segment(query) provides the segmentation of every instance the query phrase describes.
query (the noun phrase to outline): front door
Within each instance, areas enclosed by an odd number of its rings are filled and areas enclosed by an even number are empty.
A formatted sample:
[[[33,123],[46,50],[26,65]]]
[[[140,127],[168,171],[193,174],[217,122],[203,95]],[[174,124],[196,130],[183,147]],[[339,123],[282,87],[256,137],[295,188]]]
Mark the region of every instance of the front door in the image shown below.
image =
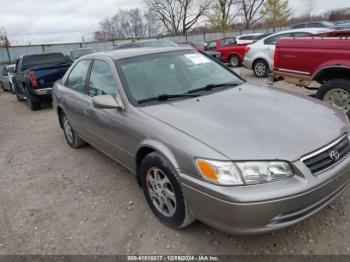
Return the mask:
[[[87,125],[94,138],[93,139],[92,143],[107,154],[116,159],[126,164],[129,153],[125,151],[125,140],[127,136],[127,132],[125,126],[125,120],[128,114],[124,111],[120,111],[116,109],[100,109],[94,108],[92,104],[87,115]],[[89,80],[89,84],[88,93],[90,97],[93,97],[101,95],[109,95],[115,98],[119,98],[118,88],[112,70],[112,65],[106,61],[96,60],[93,63]]]

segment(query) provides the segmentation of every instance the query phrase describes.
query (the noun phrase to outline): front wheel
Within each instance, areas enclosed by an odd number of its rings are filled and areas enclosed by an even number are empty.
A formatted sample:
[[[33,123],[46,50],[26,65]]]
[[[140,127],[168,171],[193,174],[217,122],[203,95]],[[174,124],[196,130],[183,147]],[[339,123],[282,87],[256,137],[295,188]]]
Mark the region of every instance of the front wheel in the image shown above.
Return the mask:
[[[254,63],[253,68],[254,75],[258,78],[264,78],[268,77],[269,67],[266,61],[261,59],[259,60],[258,60]]]
[[[333,79],[324,83],[319,89],[316,95],[317,98],[326,102],[339,109],[343,111],[350,117],[350,80],[342,79]]]
[[[147,201],[151,209],[157,218],[164,224],[169,227],[176,229],[180,229],[186,227],[194,221],[184,199],[181,187],[176,178],[176,171],[168,160],[158,153],[154,152],[146,156],[142,162],[141,171],[142,186]]]

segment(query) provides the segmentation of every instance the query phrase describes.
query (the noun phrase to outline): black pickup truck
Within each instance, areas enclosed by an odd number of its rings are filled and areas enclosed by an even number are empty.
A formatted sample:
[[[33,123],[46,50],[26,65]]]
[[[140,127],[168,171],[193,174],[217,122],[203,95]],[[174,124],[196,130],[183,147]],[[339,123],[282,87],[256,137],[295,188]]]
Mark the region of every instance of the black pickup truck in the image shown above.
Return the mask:
[[[41,107],[41,96],[51,96],[53,86],[56,81],[62,78],[73,62],[61,53],[43,53],[45,54],[24,55],[17,61],[15,75],[13,81],[15,85],[15,90],[18,102],[19,101],[27,100],[29,106],[32,111],[39,110]]]

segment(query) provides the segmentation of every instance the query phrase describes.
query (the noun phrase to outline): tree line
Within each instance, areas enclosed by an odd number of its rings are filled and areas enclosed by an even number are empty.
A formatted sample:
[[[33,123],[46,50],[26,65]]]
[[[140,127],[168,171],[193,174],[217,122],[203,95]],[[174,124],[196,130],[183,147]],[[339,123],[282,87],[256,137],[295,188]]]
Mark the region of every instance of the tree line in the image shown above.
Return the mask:
[[[329,20],[332,14],[328,13],[321,16],[313,16],[313,11],[317,0],[305,0],[304,4],[305,6],[304,12],[296,17],[292,17],[292,10],[290,9],[288,0],[144,0],[144,8],[124,9],[119,9],[114,16],[105,18],[100,24],[100,30],[95,33],[95,40],[121,39],[134,38],[147,38],[156,37],[162,35],[183,35],[196,32],[204,32],[226,31],[234,29],[245,29],[260,28],[264,26],[274,28],[287,25],[294,21],[300,22],[317,20]],[[333,12],[333,16],[338,17],[343,16],[350,20],[350,15],[343,10],[337,10]]]

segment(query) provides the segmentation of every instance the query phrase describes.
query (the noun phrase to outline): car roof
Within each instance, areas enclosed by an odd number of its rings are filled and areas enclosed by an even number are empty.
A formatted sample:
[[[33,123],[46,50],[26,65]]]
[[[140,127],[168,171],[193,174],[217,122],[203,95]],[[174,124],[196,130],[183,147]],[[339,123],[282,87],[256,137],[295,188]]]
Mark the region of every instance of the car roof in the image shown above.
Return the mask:
[[[265,33],[250,33],[252,34],[246,34],[240,35],[237,37],[251,36],[263,35]]]
[[[145,47],[147,48],[127,49],[119,49],[110,51],[102,52],[91,54],[84,56],[84,59],[97,59],[102,57],[106,57],[106,56],[111,58],[114,60],[119,60],[121,59],[147,55],[170,52],[181,51],[187,50],[190,51],[196,50],[191,47],[188,47],[181,46],[177,47],[157,47],[153,48]]]
[[[326,28],[300,28],[298,29],[293,29],[277,32],[267,36],[257,41],[256,43],[262,41],[263,41],[267,38],[269,38],[276,35],[288,33],[299,32],[303,32],[317,34],[329,32],[334,31],[334,30]]]

